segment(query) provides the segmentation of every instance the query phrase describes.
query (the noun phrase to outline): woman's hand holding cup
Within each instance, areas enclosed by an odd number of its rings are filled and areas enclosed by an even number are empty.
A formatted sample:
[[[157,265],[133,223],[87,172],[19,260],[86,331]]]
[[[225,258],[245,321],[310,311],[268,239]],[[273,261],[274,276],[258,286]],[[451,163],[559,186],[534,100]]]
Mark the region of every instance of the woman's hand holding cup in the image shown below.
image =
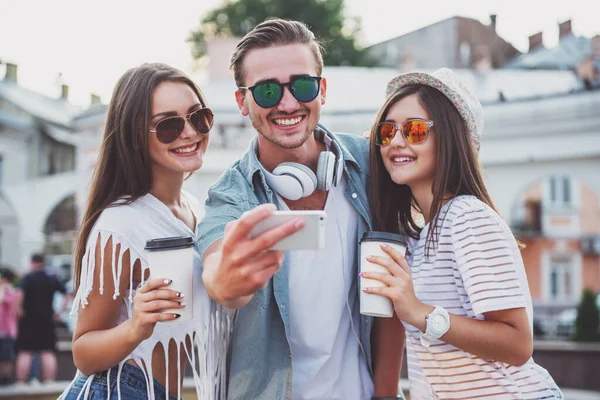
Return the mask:
[[[366,271],[361,272],[360,276],[366,279],[371,279],[376,280],[386,285],[382,287],[366,287],[362,289],[365,293],[381,295],[387,297],[392,301],[395,313],[401,321],[414,325],[414,317],[421,314],[416,311],[421,309],[424,304],[419,301],[415,294],[409,266],[404,255],[392,247],[385,244],[380,245],[383,252],[389,256],[370,256],[366,258],[367,261],[381,266],[388,270],[389,274],[382,273],[378,272]]]
[[[186,304],[184,301],[184,294],[167,288],[173,282],[169,279],[150,279],[145,282],[136,292],[133,302],[133,314],[130,320],[132,325],[133,334],[141,341],[149,338],[152,334],[156,323],[160,321],[173,321],[180,317],[180,314],[169,312],[162,312],[162,310],[171,309],[183,309]]]

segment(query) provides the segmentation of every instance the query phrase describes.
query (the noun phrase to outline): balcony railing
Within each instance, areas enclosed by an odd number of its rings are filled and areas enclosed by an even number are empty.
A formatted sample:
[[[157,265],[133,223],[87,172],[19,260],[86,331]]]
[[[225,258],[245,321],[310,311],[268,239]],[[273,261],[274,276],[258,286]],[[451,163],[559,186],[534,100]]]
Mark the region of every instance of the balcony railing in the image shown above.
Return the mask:
[[[537,225],[525,220],[515,221],[510,225],[511,229],[516,236],[521,238],[534,237],[538,237],[542,236],[541,226]]]

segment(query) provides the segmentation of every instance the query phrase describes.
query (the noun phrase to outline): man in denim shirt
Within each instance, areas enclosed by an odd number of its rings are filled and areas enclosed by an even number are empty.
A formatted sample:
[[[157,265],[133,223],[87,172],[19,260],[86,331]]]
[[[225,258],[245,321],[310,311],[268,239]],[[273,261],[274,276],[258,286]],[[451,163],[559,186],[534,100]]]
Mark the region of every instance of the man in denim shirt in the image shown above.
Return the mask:
[[[404,332],[397,318],[374,320],[358,313],[358,240],[371,224],[366,189],[368,173],[368,142],[359,136],[334,134],[318,124],[321,106],[325,104],[327,83],[321,74],[323,64],[320,45],[305,25],[296,21],[268,20],[258,25],[239,42],[232,57],[232,65],[238,90],[235,95],[241,113],[249,117],[258,134],[243,157],[231,166],[209,192],[204,220],[199,224],[200,250],[203,255],[203,281],[211,297],[224,306],[236,310],[228,367],[228,399],[331,399],[357,400],[396,397],[402,353]],[[325,210],[327,214],[327,251],[269,251],[273,244],[304,227],[302,219],[291,221],[250,240],[248,235],[252,228],[277,208],[287,210]]]

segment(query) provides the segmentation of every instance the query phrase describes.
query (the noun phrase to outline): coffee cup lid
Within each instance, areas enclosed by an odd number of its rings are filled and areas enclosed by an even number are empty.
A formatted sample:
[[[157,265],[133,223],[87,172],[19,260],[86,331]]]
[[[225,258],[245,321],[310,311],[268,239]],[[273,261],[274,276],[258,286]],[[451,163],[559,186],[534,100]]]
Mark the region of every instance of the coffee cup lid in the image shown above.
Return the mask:
[[[406,247],[406,242],[402,235],[394,233],[375,231],[366,231],[363,235],[360,242],[372,241],[391,242],[399,244]]]
[[[150,251],[170,250],[175,249],[190,247],[194,245],[193,237],[187,236],[182,236],[180,237],[174,237],[158,238],[147,241],[145,246],[145,250]]]

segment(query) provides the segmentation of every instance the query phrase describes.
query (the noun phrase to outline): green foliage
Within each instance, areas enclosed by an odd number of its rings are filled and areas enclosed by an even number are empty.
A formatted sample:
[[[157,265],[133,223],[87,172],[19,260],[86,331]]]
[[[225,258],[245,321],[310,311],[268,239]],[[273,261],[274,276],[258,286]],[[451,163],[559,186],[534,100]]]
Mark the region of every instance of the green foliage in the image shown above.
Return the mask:
[[[578,307],[578,312],[575,325],[575,330],[574,341],[586,342],[600,341],[599,326],[600,328],[600,313],[596,304],[596,294],[590,289],[585,289]]]
[[[205,55],[206,49],[205,40],[216,36],[235,37],[242,37],[256,25],[268,18],[276,17],[304,22],[324,45],[325,49],[324,60],[325,65],[373,66],[375,64],[367,55],[363,49],[358,49],[356,45],[356,37],[360,32],[361,28],[359,19],[345,20],[344,15],[344,0],[225,0],[223,5],[209,12],[207,16],[202,20],[198,29],[192,32],[188,40],[194,58],[199,58]]]

